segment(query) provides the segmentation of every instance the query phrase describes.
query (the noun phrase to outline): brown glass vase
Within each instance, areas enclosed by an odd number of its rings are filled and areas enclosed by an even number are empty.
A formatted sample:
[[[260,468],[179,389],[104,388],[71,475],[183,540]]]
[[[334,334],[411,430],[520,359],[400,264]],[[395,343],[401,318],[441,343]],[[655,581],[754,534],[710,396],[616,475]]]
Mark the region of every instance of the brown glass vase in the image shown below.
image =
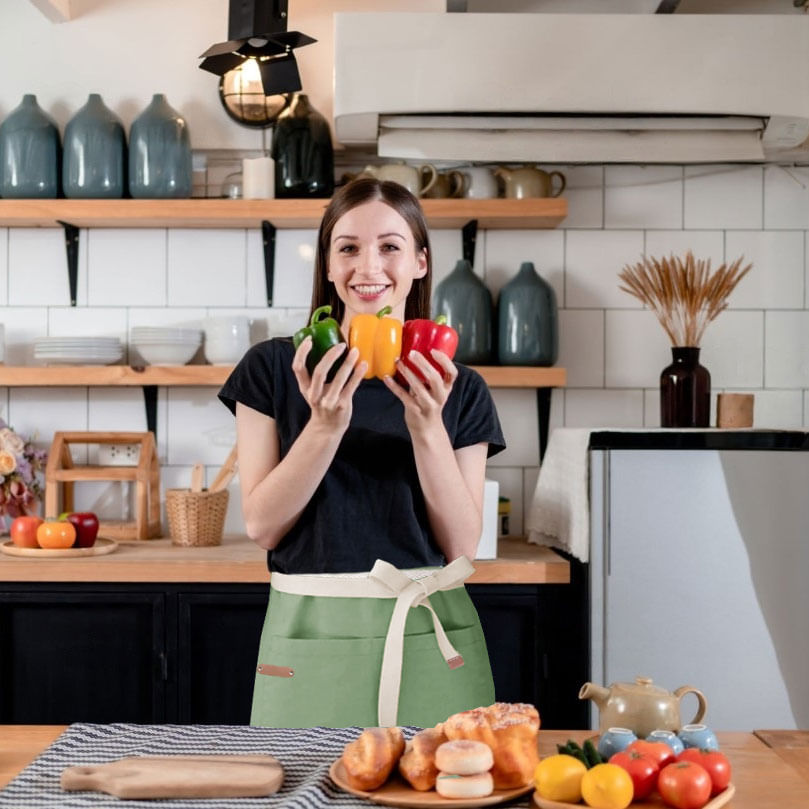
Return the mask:
[[[697,428],[710,426],[710,372],[699,363],[700,347],[683,347],[673,346],[672,351],[672,363],[661,372],[660,381],[660,407],[662,427]]]

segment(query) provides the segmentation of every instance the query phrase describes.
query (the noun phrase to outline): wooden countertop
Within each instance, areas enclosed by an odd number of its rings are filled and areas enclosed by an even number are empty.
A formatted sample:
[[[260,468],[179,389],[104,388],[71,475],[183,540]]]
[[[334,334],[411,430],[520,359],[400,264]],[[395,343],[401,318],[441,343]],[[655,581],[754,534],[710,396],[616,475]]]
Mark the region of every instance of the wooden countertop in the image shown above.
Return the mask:
[[[784,741],[779,734],[794,732],[755,731],[757,733],[727,732],[718,734],[721,747],[731,761],[733,782],[736,788],[736,794],[727,809],[805,809],[809,804],[809,783],[806,779],[806,765],[809,760],[809,735],[804,731],[802,746],[788,747],[771,747],[763,740],[768,738],[775,746]],[[2,788],[38,755],[42,752],[65,730],[65,726],[19,726],[0,726],[0,788]],[[539,745],[542,757],[555,752],[555,745],[572,738],[582,742],[592,731],[541,731]],[[780,754],[786,750],[795,752],[795,761],[789,761]]]
[[[0,554],[0,582],[87,582],[220,583],[268,583],[270,578],[266,565],[265,552],[245,537],[225,537],[221,546],[209,547],[185,547],[173,545],[170,539],[122,542],[113,553],[98,556],[37,558],[33,556],[19,557]],[[521,538],[506,538],[499,541],[499,559],[474,561],[475,573],[466,581],[476,584],[502,583],[523,584],[566,583],[570,581],[569,562],[549,548],[530,544]]]

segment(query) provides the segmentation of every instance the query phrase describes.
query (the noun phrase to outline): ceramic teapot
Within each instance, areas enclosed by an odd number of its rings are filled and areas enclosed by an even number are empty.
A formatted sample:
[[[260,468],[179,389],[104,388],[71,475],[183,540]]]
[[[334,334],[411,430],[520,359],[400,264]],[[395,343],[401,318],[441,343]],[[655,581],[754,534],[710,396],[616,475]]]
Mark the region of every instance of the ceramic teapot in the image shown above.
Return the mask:
[[[383,181],[387,180],[396,182],[408,189],[412,194],[418,197],[423,196],[436,184],[438,173],[435,167],[430,164],[425,164],[419,167],[415,167],[404,163],[389,163],[381,165],[369,165],[364,168],[360,175],[371,176]]]
[[[587,682],[580,688],[579,699],[592,699],[599,708],[599,729],[602,734],[612,727],[630,728],[639,738],[645,738],[655,729],[679,731],[683,724],[697,723],[704,717],[707,705],[704,694],[692,686],[681,686],[672,693],[653,684],[651,678],[637,677],[634,683],[613,683],[608,688]],[[683,696],[689,693],[695,694],[698,702],[697,714],[688,723],[681,723],[680,702]]]
[[[551,197],[558,197],[566,187],[566,178],[562,173],[557,171],[547,172],[536,167],[526,166],[511,168],[501,166],[494,169],[494,175],[504,182],[504,196],[508,198]],[[558,182],[557,187],[553,188],[555,178]]]

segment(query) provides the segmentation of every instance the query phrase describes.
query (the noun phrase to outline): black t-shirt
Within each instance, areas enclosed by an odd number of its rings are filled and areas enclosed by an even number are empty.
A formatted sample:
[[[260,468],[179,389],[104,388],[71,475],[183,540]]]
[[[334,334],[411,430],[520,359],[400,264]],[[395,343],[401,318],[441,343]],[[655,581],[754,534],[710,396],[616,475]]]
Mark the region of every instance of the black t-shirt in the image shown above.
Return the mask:
[[[446,562],[432,535],[402,405],[379,378],[363,380],[354,395],[351,421],[330,467],[297,521],[268,557],[269,569],[284,573],[338,573],[370,570],[376,559],[382,559],[402,569],[442,565]],[[234,413],[237,401],[275,419],[282,459],[307,423],[311,412],[299,389],[291,365],[295,347],[289,338],[277,338],[254,345],[237,365],[219,393],[220,400]],[[506,447],[493,401],[484,380],[474,370],[458,364],[458,376],[443,410],[443,420],[454,449],[487,442],[489,457]]]

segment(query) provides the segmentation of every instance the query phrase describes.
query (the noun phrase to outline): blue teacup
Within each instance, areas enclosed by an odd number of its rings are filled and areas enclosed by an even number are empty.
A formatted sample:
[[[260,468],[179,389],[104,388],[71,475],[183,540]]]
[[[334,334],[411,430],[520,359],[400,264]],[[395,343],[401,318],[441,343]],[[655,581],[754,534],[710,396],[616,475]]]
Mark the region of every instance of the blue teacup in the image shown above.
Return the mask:
[[[694,748],[710,750],[718,750],[719,746],[717,738],[713,731],[707,726],[703,724],[690,724],[685,726],[679,731],[678,736],[682,742],[685,748]]]
[[[671,748],[675,755],[679,755],[684,749],[684,743],[673,731],[669,730],[658,729],[652,731],[647,737],[647,741],[658,742],[662,742],[666,744]]]
[[[628,745],[637,740],[636,734],[631,730],[627,728],[611,727],[601,735],[596,749],[603,758],[608,759],[615,753],[623,751]]]

